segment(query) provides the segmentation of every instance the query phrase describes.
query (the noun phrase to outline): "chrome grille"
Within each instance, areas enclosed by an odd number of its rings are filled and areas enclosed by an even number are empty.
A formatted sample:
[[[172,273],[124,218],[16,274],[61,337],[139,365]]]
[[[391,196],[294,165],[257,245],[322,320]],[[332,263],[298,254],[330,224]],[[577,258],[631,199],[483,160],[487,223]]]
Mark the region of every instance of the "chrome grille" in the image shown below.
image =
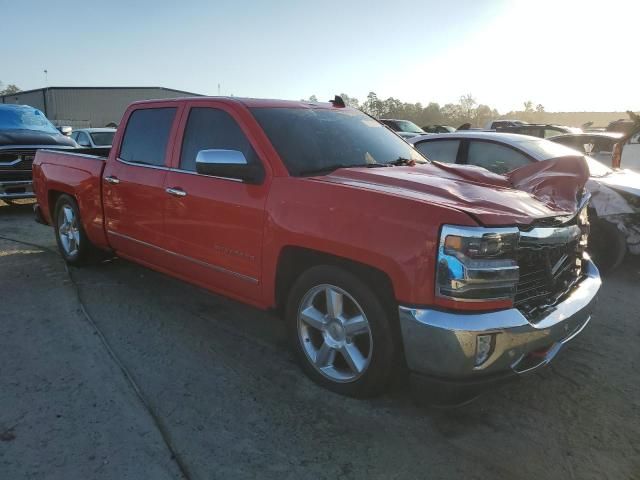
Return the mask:
[[[518,254],[519,277],[514,304],[518,308],[531,320],[535,320],[538,315],[554,305],[575,286],[582,276],[582,256],[586,243],[586,234],[576,223],[564,227],[535,229],[530,232],[521,232]]]
[[[8,181],[23,180],[30,180],[32,175],[32,166],[35,155],[34,151],[30,150],[24,151],[19,151],[13,150],[9,152],[0,152],[0,180]]]

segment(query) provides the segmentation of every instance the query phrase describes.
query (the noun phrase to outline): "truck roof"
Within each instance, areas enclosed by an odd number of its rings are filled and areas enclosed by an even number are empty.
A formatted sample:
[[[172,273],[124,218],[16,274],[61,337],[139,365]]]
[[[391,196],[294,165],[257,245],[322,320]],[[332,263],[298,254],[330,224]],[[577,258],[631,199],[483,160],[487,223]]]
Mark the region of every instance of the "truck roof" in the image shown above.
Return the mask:
[[[249,108],[272,108],[276,107],[285,108],[345,108],[343,107],[334,107],[332,103],[328,102],[295,101],[289,100],[249,98],[237,97],[215,96],[201,96],[199,97],[182,97],[170,99],[157,99],[137,101],[132,103],[132,105],[142,105],[150,103],[165,102],[170,103],[174,102],[178,103],[187,102],[200,102],[208,100],[242,104]]]

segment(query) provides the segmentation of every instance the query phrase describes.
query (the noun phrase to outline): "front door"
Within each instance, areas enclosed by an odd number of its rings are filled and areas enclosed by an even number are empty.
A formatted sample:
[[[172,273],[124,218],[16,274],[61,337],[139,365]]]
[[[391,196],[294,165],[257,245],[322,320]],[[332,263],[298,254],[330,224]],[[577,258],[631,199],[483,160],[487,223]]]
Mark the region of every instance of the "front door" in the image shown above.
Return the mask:
[[[183,138],[177,140],[181,146],[171,169],[165,179],[165,229],[167,237],[167,248],[174,253],[174,270],[187,279],[203,286],[246,301],[259,300],[260,294],[262,239],[269,176],[260,185],[248,184],[236,179],[215,177],[197,174],[195,159],[199,150],[214,149],[236,150],[242,152],[249,164],[264,166],[247,135],[241,128],[229,107],[210,103],[193,104],[185,114],[182,123]]]

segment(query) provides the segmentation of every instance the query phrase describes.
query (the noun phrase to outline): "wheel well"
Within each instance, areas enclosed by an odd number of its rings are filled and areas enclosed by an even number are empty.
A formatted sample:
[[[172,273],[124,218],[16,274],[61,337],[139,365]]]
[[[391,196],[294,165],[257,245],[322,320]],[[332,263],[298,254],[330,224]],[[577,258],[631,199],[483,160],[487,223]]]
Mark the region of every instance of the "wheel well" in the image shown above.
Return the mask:
[[[65,192],[53,190],[48,190],[48,202],[49,212],[52,224],[56,223],[55,222],[55,206],[58,199],[61,195],[65,194]]]
[[[282,250],[278,260],[276,279],[276,307],[279,312],[283,312],[289,290],[297,278],[306,270],[317,265],[331,265],[340,267],[356,275],[370,287],[380,298],[384,299],[386,304],[391,306],[395,299],[393,285],[388,275],[383,271],[365,264],[348,259],[317,251],[300,247],[287,246]]]

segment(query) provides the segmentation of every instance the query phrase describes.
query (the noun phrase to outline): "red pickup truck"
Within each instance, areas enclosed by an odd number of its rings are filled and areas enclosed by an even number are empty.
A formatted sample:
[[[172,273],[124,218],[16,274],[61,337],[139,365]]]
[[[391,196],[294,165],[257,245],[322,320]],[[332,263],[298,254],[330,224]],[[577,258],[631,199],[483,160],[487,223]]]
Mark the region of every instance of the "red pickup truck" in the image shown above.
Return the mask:
[[[532,181],[531,194],[511,186],[529,174],[506,178],[475,168],[432,163],[380,123],[355,109],[345,108],[338,97],[333,103],[316,103],[228,98],[194,98],[133,103],[126,111],[110,151],[81,153],[40,150],[35,157],[33,172],[37,220],[53,226],[61,254],[68,263],[78,266],[91,258],[92,250],[103,250],[263,309],[277,309],[285,317],[292,344],[304,371],[317,382],[341,394],[369,396],[382,391],[397,371],[409,371],[430,385],[484,385],[533,370],[548,363],[564,345],[586,326],[600,282],[599,274],[584,251],[588,226],[579,182],[545,190],[543,181]],[[561,199],[545,193],[571,191]]]

